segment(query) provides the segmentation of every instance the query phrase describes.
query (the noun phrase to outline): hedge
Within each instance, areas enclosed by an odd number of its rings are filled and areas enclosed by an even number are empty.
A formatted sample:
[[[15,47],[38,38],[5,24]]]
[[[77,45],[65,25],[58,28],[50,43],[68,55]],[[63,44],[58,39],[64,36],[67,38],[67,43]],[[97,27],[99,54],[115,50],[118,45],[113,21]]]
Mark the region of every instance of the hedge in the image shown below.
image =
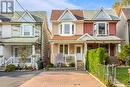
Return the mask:
[[[104,65],[108,63],[108,58],[109,58],[104,48],[96,48],[98,49],[94,49],[88,50],[87,55],[86,54],[87,62],[86,60],[87,64],[86,62],[87,66],[86,67],[88,71],[97,77],[101,80],[103,81],[105,77],[104,78],[105,74],[105,69],[106,69]],[[105,84],[105,81],[104,82]]]

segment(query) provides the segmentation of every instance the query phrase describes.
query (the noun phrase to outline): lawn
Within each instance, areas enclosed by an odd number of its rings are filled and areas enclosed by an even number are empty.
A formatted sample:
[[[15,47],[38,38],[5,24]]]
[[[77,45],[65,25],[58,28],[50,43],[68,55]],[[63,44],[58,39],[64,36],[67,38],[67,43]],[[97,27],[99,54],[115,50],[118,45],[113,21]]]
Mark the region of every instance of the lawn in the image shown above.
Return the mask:
[[[116,76],[117,80],[118,80],[122,83],[123,83],[128,86],[130,87],[130,83],[128,83],[129,79],[128,68],[117,68]]]

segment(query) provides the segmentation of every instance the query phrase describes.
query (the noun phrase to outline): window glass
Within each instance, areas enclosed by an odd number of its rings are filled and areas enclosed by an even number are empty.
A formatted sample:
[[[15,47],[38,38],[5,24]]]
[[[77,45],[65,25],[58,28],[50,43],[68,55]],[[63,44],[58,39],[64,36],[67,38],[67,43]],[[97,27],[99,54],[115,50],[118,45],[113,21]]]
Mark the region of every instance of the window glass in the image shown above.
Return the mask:
[[[74,34],[74,23],[72,26],[72,34]]]
[[[33,29],[32,31],[33,27],[32,26],[26,25],[24,26],[23,27],[23,35],[26,36],[32,36],[33,32]]]
[[[81,48],[79,47],[77,47],[77,53],[81,53]]]
[[[64,24],[64,34],[70,34],[70,24]]]
[[[60,53],[63,53],[63,45],[60,45]]]
[[[62,23],[60,26],[60,34],[62,34]]]
[[[67,54],[68,54],[68,45],[64,45],[64,53]]]
[[[99,34],[105,34],[105,23],[99,23],[98,25],[98,29],[99,31],[98,30]]]
[[[67,54],[68,54],[68,45],[60,45],[60,53]]]

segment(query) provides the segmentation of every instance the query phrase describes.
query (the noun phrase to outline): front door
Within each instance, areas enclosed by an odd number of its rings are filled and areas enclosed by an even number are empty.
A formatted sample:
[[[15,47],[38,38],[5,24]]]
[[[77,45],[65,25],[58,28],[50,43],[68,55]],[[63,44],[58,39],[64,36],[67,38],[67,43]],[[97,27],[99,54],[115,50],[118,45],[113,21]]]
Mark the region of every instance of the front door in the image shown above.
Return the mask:
[[[19,55],[19,48],[18,47],[14,47],[13,50],[13,55],[14,57],[18,57]]]
[[[82,46],[78,45],[80,46],[76,46],[76,59],[78,60],[82,60]]]

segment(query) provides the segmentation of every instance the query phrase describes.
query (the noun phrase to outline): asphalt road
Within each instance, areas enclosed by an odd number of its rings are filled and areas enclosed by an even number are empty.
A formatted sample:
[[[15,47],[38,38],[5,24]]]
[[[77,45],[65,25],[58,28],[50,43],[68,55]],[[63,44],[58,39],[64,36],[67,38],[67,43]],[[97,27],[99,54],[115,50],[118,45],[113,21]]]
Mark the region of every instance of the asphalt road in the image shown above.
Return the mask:
[[[0,87],[17,87],[24,83],[28,80],[29,80],[33,77],[41,73],[43,71],[31,71],[33,72],[29,71],[31,72],[23,71],[19,71],[17,72],[0,72]]]

